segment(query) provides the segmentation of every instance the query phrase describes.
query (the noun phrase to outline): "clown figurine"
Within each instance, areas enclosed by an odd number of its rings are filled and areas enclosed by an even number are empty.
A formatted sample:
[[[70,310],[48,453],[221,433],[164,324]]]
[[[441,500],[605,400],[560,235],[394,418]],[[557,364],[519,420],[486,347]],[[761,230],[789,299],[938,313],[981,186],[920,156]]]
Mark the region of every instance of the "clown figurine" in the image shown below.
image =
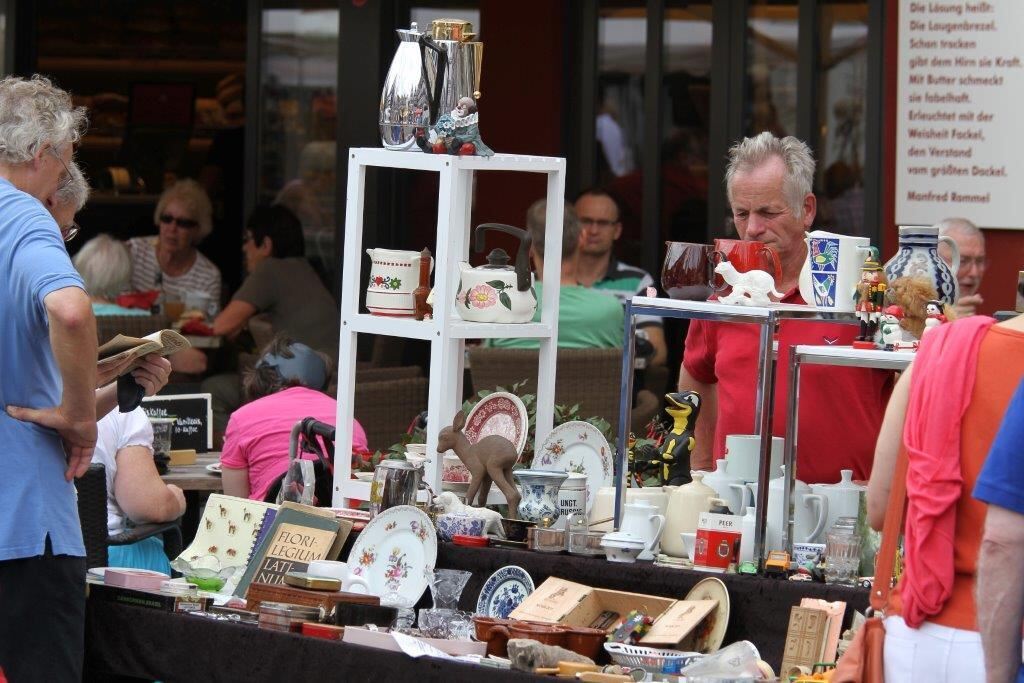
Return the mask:
[[[877,249],[871,248],[872,253],[864,263],[861,269],[861,278],[854,295],[855,309],[860,322],[860,334],[853,343],[853,348],[875,348],[875,338],[884,305],[885,293],[887,286],[887,281],[884,273],[878,262]]]
[[[422,129],[417,130],[415,138],[417,143],[424,152],[457,155],[493,156],[493,151],[480,139],[479,126],[479,118],[476,102],[470,97],[463,97],[458,100],[455,108],[450,113],[442,114],[428,133]]]

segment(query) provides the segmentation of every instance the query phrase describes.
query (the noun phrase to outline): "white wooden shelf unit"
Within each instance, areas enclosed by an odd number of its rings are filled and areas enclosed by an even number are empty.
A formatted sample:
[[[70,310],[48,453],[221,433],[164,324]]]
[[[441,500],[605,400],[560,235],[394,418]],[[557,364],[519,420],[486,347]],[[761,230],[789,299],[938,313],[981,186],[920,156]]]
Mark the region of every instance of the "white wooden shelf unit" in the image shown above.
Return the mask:
[[[348,150],[348,178],[343,261],[336,442],[336,454],[351,453],[357,334],[378,334],[430,341],[426,480],[436,493],[441,491],[441,454],[436,453],[438,430],[451,422],[462,403],[465,339],[520,337],[538,338],[540,343],[537,386],[536,443],[541,444],[553,426],[554,393],[561,248],[566,163],[563,158],[499,154],[492,157],[461,157],[369,148]],[[541,322],[522,324],[484,324],[464,322],[454,310],[459,277],[459,263],[469,259],[473,178],[477,171],[495,171],[541,173],[547,175],[544,281]],[[430,320],[376,316],[359,310],[360,294],[367,284],[363,269],[363,227],[366,168],[381,167],[438,172],[440,177],[434,279],[434,318]],[[351,457],[336,457],[332,505],[343,507],[348,499],[368,500],[370,484],[351,479]],[[388,444],[370,444],[373,448],[385,449]],[[500,494],[491,494],[497,503],[503,501]],[[405,245],[418,252],[423,245]]]

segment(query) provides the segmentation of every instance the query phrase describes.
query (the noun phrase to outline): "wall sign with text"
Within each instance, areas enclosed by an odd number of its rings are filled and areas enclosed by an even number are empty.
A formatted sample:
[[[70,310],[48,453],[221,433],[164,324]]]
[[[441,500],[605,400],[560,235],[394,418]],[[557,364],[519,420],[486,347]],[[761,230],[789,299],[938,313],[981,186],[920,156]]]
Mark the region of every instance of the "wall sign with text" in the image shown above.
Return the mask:
[[[158,395],[144,398],[141,406],[149,418],[166,417],[176,417],[172,433],[172,448],[177,450],[184,449],[194,449],[199,453],[205,453],[212,449],[212,415],[211,394],[206,393],[198,394]]]
[[[966,217],[981,227],[1024,229],[1024,159],[1019,126],[1021,109],[1024,104],[1024,3],[1017,0],[900,0],[899,13],[896,181],[896,223],[900,225],[929,225],[949,217]]]

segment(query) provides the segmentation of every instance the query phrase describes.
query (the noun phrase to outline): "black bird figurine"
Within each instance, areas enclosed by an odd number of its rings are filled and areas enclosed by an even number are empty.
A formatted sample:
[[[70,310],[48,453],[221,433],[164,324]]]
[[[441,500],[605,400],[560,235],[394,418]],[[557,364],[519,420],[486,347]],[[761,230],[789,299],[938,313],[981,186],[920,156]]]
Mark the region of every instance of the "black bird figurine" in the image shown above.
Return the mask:
[[[700,394],[694,391],[671,393],[665,396],[667,404],[665,410],[673,420],[673,424],[663,443],[660,457],[663,469],[663,479],[667,485],[682,485],[690,482],[690,458],[695,446],[695,425],[700,412]]]

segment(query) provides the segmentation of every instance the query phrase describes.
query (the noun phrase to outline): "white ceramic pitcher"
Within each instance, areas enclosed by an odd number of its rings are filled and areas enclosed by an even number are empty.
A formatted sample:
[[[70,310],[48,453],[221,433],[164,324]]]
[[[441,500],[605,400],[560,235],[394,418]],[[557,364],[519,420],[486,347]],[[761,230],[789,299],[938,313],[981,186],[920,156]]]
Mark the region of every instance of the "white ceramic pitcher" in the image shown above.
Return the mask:
[[[809,543],[822,542],[829,511],[827,498],[821,495],[812,493],[810,487],[800,480],[795,480],[791,504],[793,511],[793,543]],[[783,488],[785,481],[785,466],[780,466],[783,475],[769,481],[769,489],[767,519],[766,550],[782,550],[783,496]],[[756,505],[757,499],[757,484],[748,484]]]
[[[716,469],[705,474],[703,481],[717,492],[717,497],[723,500],[729,508],[731,513],[735,515],[741,514],[746,500],[746,490],[744,480],[732,473],[726,458],[716,460]]]
[[[861,267],[867,258],[870,241],[867,237],[856,237],[821,231],[804,233],[808,252],[799,280],[799,290],[805,301],[820,310],[852,312],[855,306],[854,293],[861,274]]]
[[[717,497],[715,490],[702,482],[705,472],[699,471],[691,472],[692,479],[690,483],[677,487],[670,492],[666,517],[666,527],[663,535],[662,552],[674,557],[687,557],[680,533],[696,531],[700,513],[709,511],[711,499]]]
[[[636,559],[641,561],[653,560],[664,528],[666,519],[664,515],[658,513],[658,508],[653,505],[643,502],[625,503],[623,519],[619,530],[640,538],[645,542],[645,548]]]
[[[811,484],[811,491],[826,498],[828,502],[828,518],[825,525],[825,529],[830,529],[840,517],[858,517],[860,508],[860,497],[866,491],[866,487],[853,483],[852,479],[853,471],[845,468],[841,473],[841,481],[835,484]]]

